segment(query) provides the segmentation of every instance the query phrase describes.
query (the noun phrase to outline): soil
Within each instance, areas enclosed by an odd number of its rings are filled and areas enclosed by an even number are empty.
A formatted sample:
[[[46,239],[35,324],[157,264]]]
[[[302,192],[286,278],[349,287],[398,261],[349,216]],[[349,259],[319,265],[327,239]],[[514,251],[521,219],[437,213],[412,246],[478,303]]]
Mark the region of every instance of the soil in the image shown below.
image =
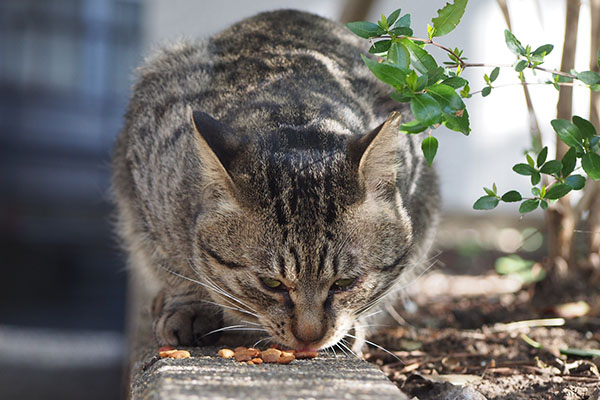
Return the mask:
[[[466,276],[447,269],[420,279],[412,289],[413,302],[395,317],[401,326],[382,330],[371,339],[387,351],[372,346],[365,356],[367,360],[376,364],[410,397],[422,400],[437,399],[536,399],[600,400],[600,285],[582,277],[567,282],[541,299],[534,285],[514,285],[510,278],[500,278],[491,270],[477,271],[476,275]],[[594,356],[573,356],[560,353],[565,349],[593,349],[598,353]],[[573,302],[574,311],[570,314],[558,306]],[[550,322],[559,326],[539,326]],[[563,316],[564,321],[555,318]],[[520,325],[510,323],[521,321]]]

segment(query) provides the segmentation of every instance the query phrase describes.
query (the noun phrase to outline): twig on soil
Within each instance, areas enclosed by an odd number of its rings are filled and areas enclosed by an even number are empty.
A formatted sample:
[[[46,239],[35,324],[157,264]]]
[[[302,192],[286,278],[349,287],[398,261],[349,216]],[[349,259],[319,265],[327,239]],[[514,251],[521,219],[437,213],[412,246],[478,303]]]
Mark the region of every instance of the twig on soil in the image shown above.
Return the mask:
[[[528,344],[536,349],[543,349],[544,346],[538,342],[534,340],[525,334],[521,334],[520,336],[522,340],[526,342]]]
[[[548,319],[540,319],[526,320],[508,323],[507,324],[501,323],[496,324],[491,328],[491,332],[497,333],[498,332],[503,332],[521,329],[524,328],[539,327],[562,326],[565,324],[565,319],[561,318],[550,318]]]

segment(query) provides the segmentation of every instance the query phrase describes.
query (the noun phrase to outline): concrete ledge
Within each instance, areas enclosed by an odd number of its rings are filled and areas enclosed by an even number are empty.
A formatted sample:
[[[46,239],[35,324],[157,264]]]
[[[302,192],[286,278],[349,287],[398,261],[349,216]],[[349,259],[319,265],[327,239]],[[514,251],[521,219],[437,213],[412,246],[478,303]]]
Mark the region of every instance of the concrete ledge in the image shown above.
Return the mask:
[[[362,399],[367,400],[408,399],[377,367],[357,358],[338,354],[336,358],[322,354],[311,360],[295,360],[288,365],[271,364],[251,365],[237,362],[232,359],[223,359],[216,356],[219,348],[227,347],[232,349],[241,345],[250,346],[256,341],[251,338],[236,336],[223,336],[218,346],[198,348],[186,348],[193,357],[186,359],[161,359],[157,353],[158,347],[153,339],[149,311],[152,295],[143,289],[142,279],[130,279],[129,286],[129,381],[125,388],[127,398],[139,400],[254,399]]]
[[[155,356],[147,354],[145,363],[138,365],[138,371],[134,374],[131,387],[132,399],[247,399],[409,399],[376,367],[354,357],[337,355],[337,357],[320,355],[316,360],[296,360],[287,365],[270,364],[252,365],[237,362],[232,359],[223,359],[215,356],[220,347],[188,348],[193,358],[185,359],[159,359]]]

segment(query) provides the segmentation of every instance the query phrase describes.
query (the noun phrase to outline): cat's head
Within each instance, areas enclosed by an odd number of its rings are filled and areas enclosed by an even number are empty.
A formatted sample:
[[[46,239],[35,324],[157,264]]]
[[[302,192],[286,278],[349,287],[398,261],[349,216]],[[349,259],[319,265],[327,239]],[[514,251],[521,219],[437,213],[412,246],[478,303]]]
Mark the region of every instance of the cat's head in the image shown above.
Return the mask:
[[[198,218],[194,262],[202,275],[214,301],[222,305],[225,311],[249,322],[249,326],[262,329],[277,342],[296,349],[318,349],[335,345],[354,327],[358,318],[365,315],[396,283],[401,271],[410,263],[412,254],[412,225],[396,186],[400,114],[394,112],[383,125],[363,136],[351,137],[282,130],[276,134],[257,135],[249,140],[203,113],[195,112],[193,118],[202,182],[198,195],[202,196],[203,206]]]

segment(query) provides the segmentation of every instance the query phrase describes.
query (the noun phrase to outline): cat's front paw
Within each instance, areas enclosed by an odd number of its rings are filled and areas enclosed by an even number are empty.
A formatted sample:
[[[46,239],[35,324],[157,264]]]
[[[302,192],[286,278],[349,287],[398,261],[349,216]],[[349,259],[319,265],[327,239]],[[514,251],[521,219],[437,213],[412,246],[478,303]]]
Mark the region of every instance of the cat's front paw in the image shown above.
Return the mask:
[[[162,346],[166,345],[175,346],[199,346],[212,344],[216,342],[220,336],[220,332],[210,333],[223,326],[223,315],[221,310],[200,300],[181,300],[176,302],[158,298],[155,302],[158,301],[163,303],[161,307],[153,306],[154,312],[153,330],[155,338],[158,344]]]

